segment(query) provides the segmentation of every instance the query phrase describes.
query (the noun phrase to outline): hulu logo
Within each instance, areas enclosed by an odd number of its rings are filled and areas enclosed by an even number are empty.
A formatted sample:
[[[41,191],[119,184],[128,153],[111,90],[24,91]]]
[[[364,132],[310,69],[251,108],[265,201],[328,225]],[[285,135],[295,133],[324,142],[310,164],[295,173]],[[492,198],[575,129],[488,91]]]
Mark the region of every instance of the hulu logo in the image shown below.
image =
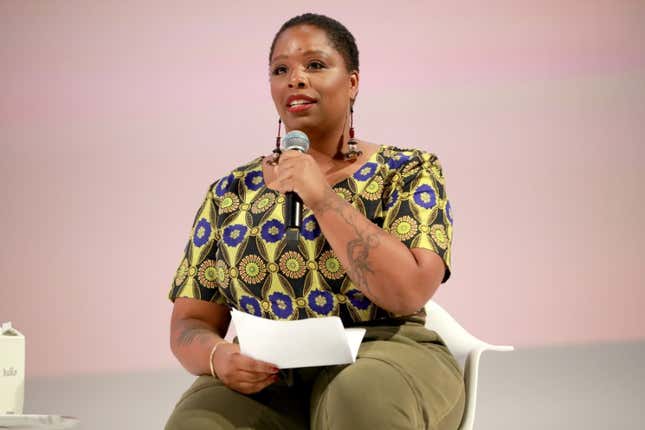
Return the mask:
[[[2,376],[4,377],[8,377],[17,376],[17,371],[14,367],[10,367],[8,368],[3,368],[2,371]]]

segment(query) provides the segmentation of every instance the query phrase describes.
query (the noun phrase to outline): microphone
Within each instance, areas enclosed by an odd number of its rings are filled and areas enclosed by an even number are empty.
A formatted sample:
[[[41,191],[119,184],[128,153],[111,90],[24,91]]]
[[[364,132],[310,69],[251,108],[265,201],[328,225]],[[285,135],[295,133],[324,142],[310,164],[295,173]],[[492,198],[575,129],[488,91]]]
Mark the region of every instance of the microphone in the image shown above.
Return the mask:
[[[287,240],[297,240],[298,238],[301,225],[302,211],[302,199],[293,191],[285,193],[286,213],[286,232]],[[297,150],[304,153],[308,151],[310,144],[308,136],[303,132],[299,130],[293,130],[285,134],[282,140],[282,150]]]

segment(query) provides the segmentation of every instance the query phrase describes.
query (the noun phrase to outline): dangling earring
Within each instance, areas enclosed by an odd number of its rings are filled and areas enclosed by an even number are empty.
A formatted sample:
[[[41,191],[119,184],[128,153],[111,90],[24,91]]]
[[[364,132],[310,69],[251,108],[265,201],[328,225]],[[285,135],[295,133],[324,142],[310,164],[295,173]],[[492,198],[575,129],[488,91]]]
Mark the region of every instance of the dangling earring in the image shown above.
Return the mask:
[[[343,154],[345,160],[354,160],[358,158],[362,153],[362,151],[358,149],[357,142],[355,138],[355,133],[353,125],[353,107],[354,106],[350,105],[350,124],[348,146],[348,152]]]
[[[274,165],[278,163],[281,153],[280,144],[281,146],[281,138],[280,134],[281,130],[281,118],[279,118],[278,126],[278,130],[276,139],[276,143],[275,147],[272,152],[273,152],[271,160],[270,159],[269,164]]]

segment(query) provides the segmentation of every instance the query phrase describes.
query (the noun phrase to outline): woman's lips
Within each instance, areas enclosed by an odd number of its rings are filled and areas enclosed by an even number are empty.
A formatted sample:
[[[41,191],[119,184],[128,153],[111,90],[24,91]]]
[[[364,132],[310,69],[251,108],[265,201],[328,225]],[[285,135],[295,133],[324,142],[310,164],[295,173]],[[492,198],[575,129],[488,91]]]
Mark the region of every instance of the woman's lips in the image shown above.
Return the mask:
[[[288,111],[293,113],[300,112],[307,110],[316,102],[310,102],[312,103],[298,104],[294,105],[287,108]]]

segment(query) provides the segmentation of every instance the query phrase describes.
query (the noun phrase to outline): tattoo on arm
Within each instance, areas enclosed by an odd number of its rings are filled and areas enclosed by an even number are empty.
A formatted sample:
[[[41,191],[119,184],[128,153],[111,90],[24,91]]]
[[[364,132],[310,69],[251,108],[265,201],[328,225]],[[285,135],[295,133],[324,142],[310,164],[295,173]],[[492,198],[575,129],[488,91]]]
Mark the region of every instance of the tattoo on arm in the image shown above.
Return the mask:
[[[177,339],[178,344],[184,346],[190,345],[196,339],[203,345],[208,344],[209,338],[213,336],[213,332],[207,329],[200,327],[196,327],[188,325],[181,328],[180,332]]]
[[[330,210],[338,214],[353,230],[356,237],[348,242],[346,248],[349,264],[347,271],[349,276],[359,287],[371,294],[373,294],[370,289],[368,279],[368,274],[374,274],[374,270],[369,261],[369,254],[371,249],[378,247],[385,232],[381,230],[378,226],[372,225],[365,229],[362,229],[356,225],[356,220],[359,215],[355,209],[330,189],[322,202],[316,209],[321,214]]]

